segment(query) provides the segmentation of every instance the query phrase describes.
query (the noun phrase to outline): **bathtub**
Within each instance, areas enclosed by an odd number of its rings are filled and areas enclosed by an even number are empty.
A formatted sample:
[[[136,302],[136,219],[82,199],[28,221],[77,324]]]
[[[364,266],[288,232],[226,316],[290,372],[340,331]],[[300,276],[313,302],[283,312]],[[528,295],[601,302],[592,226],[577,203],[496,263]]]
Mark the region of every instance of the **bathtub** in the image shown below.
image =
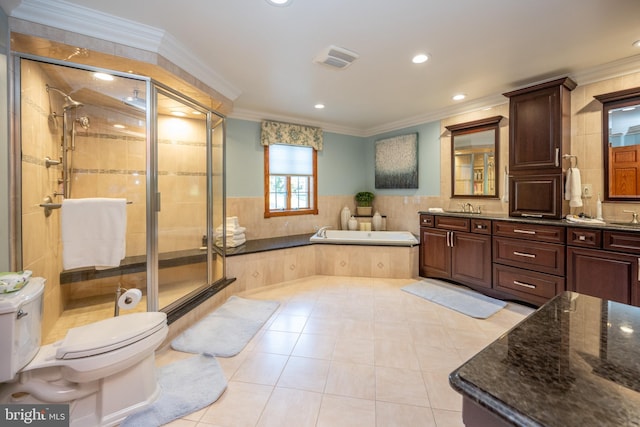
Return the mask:
[[[317,232],[309,239],[312,243],[335,244],[371,245],[378,246],[414,246],[419,243],[413,234],[407,231],[361,231],[337,230],[327,229],[326,235],[319,236]]]

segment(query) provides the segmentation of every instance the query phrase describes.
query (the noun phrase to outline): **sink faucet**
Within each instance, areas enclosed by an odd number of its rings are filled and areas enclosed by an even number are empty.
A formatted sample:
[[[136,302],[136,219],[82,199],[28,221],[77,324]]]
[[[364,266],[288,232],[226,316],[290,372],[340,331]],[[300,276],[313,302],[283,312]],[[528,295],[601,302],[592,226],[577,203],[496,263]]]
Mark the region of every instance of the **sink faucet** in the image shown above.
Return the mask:
[[[473,205],[469,202],[468,202],[464,205],[463,212],[467,212],[467,207],[469,213],[473,213]]]
[[[327,229],[333,228],[330,226],[323,226],[316,233],[318,237],[327,238],[326,233]]]
[[[626,213],[630,213],[634,216],[633,217],[630,223],[633,224],[640,224],[640,222],[638,219],[638,213],[635,211],[627,210],[622,211]]]

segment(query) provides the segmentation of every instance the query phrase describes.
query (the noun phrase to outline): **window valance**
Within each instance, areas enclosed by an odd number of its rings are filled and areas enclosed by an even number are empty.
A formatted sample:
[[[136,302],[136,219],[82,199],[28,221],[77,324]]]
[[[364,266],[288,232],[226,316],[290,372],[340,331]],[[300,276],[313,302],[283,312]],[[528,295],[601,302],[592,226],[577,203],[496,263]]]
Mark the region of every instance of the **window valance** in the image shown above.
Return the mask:
[[[284,144],[302,146],[308,146],[312,147],[317,151],[321,151],[323,147],[323,132],[321,128],[294,124],[271,121],[263,121],[261,131],[261,144],[264,146],[275,144]]]

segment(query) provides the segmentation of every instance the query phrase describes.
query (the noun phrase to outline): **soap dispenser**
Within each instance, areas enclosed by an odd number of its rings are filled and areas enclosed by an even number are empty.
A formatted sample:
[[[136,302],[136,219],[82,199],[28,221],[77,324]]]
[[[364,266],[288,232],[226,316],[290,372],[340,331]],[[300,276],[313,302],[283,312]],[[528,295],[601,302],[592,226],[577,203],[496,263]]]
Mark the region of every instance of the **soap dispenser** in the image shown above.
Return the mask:
[[[601,220],[603,219],[602,212],[602,204],[600,194],[599,192],[596,204],[596,219]]]

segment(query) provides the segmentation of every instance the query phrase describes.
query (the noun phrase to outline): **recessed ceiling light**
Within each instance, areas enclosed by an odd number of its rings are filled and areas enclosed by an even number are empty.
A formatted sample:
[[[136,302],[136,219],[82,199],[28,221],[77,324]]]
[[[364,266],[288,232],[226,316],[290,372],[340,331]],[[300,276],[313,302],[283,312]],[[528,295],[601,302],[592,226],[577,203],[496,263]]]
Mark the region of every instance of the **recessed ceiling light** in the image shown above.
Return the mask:
[[[114,124],[113,126],[114,128],[123,129],[125,128],[125,126],[121,124]]]
[[[179,117],[185,117],[187,114],[181,111],[172,111],[171,114],[172,115]]]
[[[452,97],[452,98],[454,101],[458,101],[462,100],[466,98],[466,95],[464,94],[457,94]]]
[[[319,103],[314,105],[314,108],[319,109],[324,109],[325,107],[325,105],[321,103]]]
[[[115,78],[112,75],[104,73],[99,72],[95,72],[97,73],[94,73],[94,77],[100,80],[107,81],[111,81]]]
[[[268,3],[274,6],[285,6],[289,5],[292,1],[293,0],[266,0],[267,2]]]
[[[631,44],[633,45],[631,46],[636,47],[640,48],[640,40],[636,40],[636,41]]]
[[[428,54],[417,54],[412,58],[412,62],[416,64],[421,64],[428,61],[430,58]]]

